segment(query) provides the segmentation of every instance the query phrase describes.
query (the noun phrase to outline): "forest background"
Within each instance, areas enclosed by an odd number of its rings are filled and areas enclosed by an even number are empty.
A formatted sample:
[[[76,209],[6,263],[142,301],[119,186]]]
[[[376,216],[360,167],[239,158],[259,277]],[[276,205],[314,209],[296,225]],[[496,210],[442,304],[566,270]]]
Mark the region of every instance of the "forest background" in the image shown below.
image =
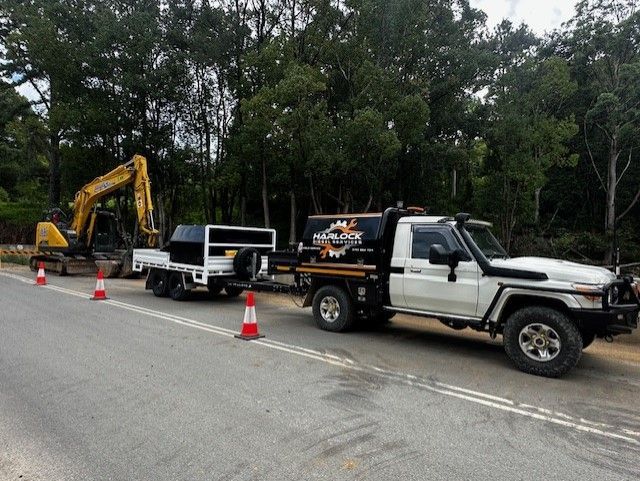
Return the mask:
[[[584,0],[577,3],[574,16],[559,29],[540,37],[526,26],[505,21],[489,30],[485,13],[460,0],[0,0],[0,242],[33,242],[35,224],[47,209],[58,205],[68,212],[74,194],[82,185],[140,152],[149,159],[156,220],[165,241],[178,223],[223,223],[276,227],[282,244],[299,239],[307,214],[379,211],[401,200],[407,205],[427,206],[432,214],[450,214],[465,210],[494,223],[495,232],[511,254],[539,254],[610,264],[615,232],[625,261],[640,260],[640,0]],[[122,194],[113,201],[132,220],[131,197]],[[35,98],[26,99],[15,89],[28,84]]]

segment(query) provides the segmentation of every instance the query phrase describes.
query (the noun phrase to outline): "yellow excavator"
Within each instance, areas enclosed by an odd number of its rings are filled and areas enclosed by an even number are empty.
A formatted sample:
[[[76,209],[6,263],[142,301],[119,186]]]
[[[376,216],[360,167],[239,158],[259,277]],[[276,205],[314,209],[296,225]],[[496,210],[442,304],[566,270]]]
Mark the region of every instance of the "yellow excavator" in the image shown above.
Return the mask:
[[[133,186],[139,233],[143,235],[147,246],[153,247],[157,244],[158,232],[155,228],[153,220],[153,207],[146,158],[140,155],[134,155],[130,161],[95,179],[84,186],[75,194],[72,220],[68,221],[63,211],[55,208],[47,214],[44,221],[38,223],[36,229],[36,247],[41,253],[30,258],[30,267],[35,270],[39,262],[44,262],[47,270],[58,272],[61,275],[94,270],[98,267],[102,269],[106,277],[130,274],[130,249],[118,251],[118,220],[113,212],[98,210],[98,202],[109,194],[130,184]]]

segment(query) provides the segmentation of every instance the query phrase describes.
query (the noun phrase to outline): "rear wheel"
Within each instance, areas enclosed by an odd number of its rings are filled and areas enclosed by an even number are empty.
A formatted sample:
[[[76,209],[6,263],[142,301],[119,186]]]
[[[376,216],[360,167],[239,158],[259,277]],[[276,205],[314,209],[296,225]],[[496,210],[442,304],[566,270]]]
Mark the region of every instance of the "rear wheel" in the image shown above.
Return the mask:
[[[154,269],[149,273],[150,278],[149,281],[151,289],[153,293],[157,297],[167,297],[169,294],[169,288],[167,276],[167,272],[163,270]]]
[[[503,336],[505,351],[517,367],[521,370],[528,373],[548,377],[557,377],[563,375],[575,366],[580,359],[583,346],[583,340],[577,327],[564,313],[551,308],[539,306],[533,306],[520,309],[512,314],[507,321],[504,329]]]
[[[346,331],[352,327],[354,322],[353,308],[351,298],[345,290],[337,286],[327,285],[319,289],[314,296],[312,308],[315,321],[319,328],[324,330],[336,332]]]
[[[180,301],[185,300],[188,296],[190,291],[184,287],[183,274],[176,272],[170,274],[168,281],[169,289],[169,293],[170,297],[174,300]]]

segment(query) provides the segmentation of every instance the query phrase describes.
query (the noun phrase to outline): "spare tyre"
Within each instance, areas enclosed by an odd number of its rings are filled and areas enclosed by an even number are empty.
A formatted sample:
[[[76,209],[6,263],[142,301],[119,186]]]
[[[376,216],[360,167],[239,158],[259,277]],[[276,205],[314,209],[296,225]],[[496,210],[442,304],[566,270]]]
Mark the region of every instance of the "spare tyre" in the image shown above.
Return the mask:
[[[261,255],[257,249],[250,247],[245,247],[240,249],[239,249],[234,258],[233,263],[233,267],[237,277],[243,280],[247,280],[252,278],[254,274],[252,271],[253,261],[254,255],[256,259],[255,263],[256,269],[256,275],[261,267]]]

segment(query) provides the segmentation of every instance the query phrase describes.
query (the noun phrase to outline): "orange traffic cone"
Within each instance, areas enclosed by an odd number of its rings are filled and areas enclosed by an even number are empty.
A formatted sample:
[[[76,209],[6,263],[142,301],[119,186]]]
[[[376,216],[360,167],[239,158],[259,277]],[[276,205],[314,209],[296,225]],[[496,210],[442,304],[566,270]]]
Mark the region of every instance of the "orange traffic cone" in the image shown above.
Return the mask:
[[[104,283],[104,277],[102,272],[99,268],[97,275],[96,286],[95,290],[94,295],[90,300],[103,300],[107,299]]]
[[[253,292],[249,292],[247,295],[245,312],[241,332],[239,335],[235,335],[236,338],[247,340],[252,340],[264,337],[264,335],[260,335],[258,331],[258,327],[255,307],[254,296]]]
[[[45,267],[44,262],[40,261],[38,265],[38,271],[36,279],[36,285],[46,285]]]

